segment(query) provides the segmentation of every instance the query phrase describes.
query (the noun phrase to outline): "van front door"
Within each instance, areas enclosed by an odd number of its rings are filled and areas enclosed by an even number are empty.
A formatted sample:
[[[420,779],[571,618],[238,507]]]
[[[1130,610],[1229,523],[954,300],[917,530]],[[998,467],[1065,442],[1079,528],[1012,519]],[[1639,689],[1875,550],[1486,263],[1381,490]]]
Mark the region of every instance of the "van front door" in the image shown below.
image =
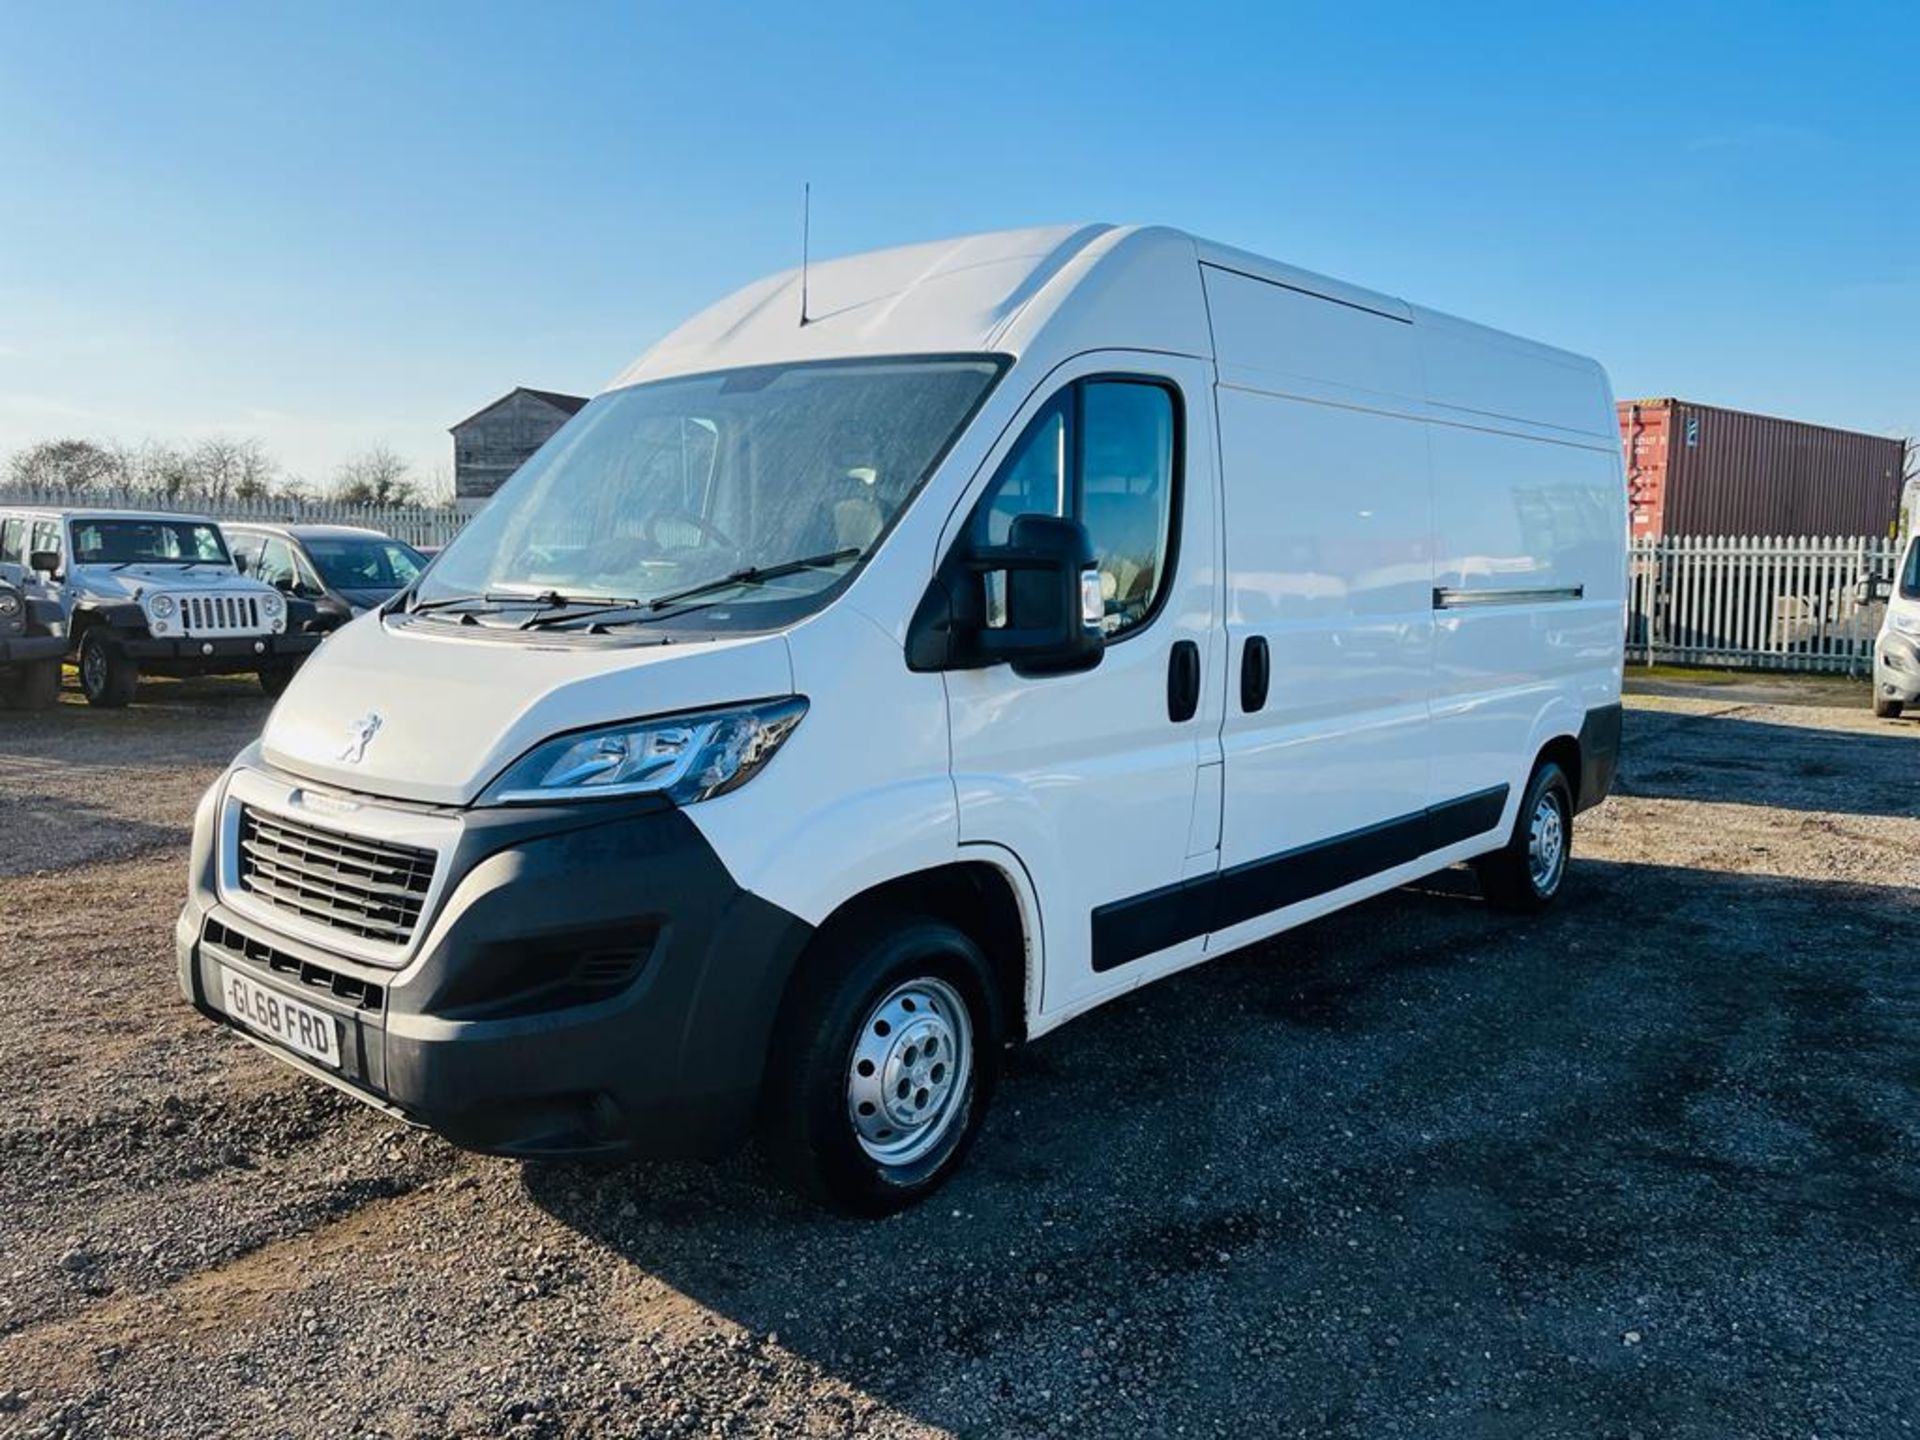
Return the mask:
[[[953,764],[962,844],[1002,847],[1025,867],[1040,902],[1042,935],[1039,1015],[1056,1019],[1202,954],[1204,905],[1181,903],[1189,881],[1209,879],[1216,867],[1219,829],[1219,736],[1224,673],[1216,635],[1219,613],[1214,449],[1209,402],[1210,366],[1170,357],[1108,353],[1063,366],[1030,402],[986,465],[969,504],[959,508],[945,542],[1003,543],[1014,517],[1027,513],[1074,516],[1087,526],[1099,560],[1108,646],[1099,666],[1078,674],[1024,677],[1005,666],[947,673]]]

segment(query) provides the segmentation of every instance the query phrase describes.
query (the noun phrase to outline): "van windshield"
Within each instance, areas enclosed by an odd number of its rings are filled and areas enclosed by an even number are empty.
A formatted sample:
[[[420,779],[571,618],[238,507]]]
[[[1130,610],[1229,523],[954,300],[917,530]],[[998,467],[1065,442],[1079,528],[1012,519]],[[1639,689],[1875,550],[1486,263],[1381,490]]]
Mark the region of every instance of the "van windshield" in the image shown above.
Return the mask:
[[[609,392],[592,401],[529,460],[455,539],[421,580],[413,606],[456,610],[545,596],[553,606],[600,603],[633,606],[629,621],[698,606],[704,626],[748,629],[787,623],[816,607],[876,546],[983,400],[1002,367],[995,358],[966,358],[796,363],[676,378]]]

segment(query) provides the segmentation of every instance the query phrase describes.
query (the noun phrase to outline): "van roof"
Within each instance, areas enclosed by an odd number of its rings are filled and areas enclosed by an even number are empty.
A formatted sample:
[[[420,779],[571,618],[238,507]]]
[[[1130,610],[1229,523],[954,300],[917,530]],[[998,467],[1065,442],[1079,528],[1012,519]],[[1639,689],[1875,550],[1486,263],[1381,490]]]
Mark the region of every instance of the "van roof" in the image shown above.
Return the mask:
[[[670,376],[812,359],[1023,352],[1037,345],[1069,355],[1089,349],[1120,348],[1209,356],[1214,352],[1200,276],[1202,264],[1247,275],[1358,308],[1496,343],[1502,348],[1591,367],[1591,360],[1422,308],[1396,297],[1164,227],[1090,223],[998,231],[814,262],[807,270],[802,324],[802,275],[797,266],[751,283],[686,321],[621,372],[607,389]]]

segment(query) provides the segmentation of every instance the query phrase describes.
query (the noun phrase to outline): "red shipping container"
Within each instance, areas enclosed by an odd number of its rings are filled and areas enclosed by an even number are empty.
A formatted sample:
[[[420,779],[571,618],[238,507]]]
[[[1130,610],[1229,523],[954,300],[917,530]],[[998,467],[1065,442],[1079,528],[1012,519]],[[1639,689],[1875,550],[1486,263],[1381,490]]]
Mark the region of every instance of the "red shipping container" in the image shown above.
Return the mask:
[[[1632,533],[1636,538],[1675,535],[1843,536],[1889,534],[1895,521],[1907,441],[1665,398],[1621,401],[1617,406],[1624,450]]]

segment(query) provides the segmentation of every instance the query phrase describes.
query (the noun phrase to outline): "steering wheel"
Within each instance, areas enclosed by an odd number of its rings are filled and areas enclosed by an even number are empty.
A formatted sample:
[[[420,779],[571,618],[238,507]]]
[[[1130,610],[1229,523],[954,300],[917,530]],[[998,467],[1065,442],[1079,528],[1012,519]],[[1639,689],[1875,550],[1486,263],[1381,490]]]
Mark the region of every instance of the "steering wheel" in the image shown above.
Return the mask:
[[[642,531],[644,540],[657,551],[665,550],[658,536],[658,525],[664,519],[686,522],[695,528],[703,538],[723,548],[731,550],[738,548],[729,536],[705,517],[690,511],[679,509],[667,509],[650,513],[643,524]]]

